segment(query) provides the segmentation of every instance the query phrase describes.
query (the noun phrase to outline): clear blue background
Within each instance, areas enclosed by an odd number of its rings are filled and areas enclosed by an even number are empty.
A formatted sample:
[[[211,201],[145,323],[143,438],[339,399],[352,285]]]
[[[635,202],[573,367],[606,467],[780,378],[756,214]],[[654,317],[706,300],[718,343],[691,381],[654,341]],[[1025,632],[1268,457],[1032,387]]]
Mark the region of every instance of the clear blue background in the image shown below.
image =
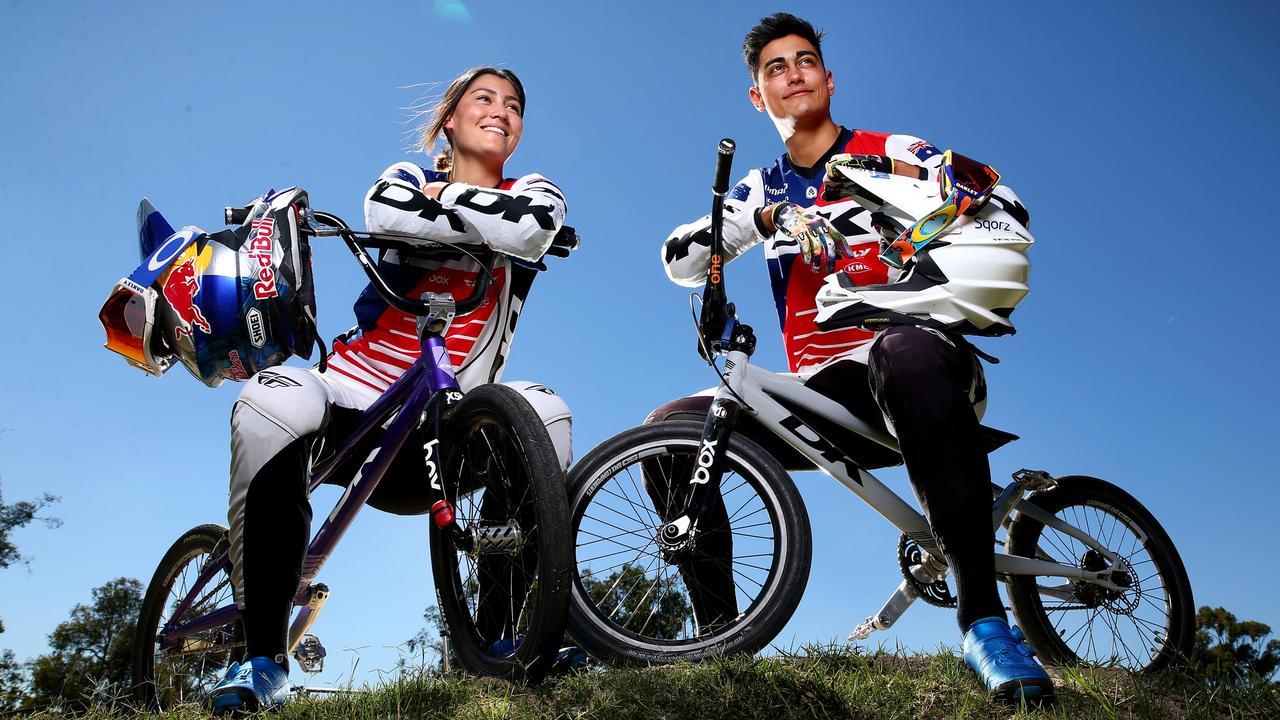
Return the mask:
[[[28,527],[14,537],[33,564],[0,572],[1,644],[27,659],[45,650],[45,637],[93,587],[121,575],[147,580],[168,543],[195,523],[225,522],[229,412],[239,386],[208,390],[178,368],[162,379],[145,377],[105,350],[96,312],[113,282],[137,265],[134,214],[140,196],[148,195],[174,224],[220,228],[221,208],[277,186],[302,185],[318,206],[360,223],[362,195],[383,167],[410,156],[406,107],[448,80],[470,65],[498,63],[518,71],[529,92],[526,136],[508,170],[544,172],[564,188],[584,246],[540,279],[528,303],[506,378],[541,380],[561,392],[575,412],[576,454],[642,419],[656,404],[714,383],[694,351],[685,291],[666,281],[658,247],[670,229],[707,211],[715,141],[727,135],[738,141],[737,173],[771,162],[783,149],[770,121],[749,106],[740,39],[757,18],[781,8],[798,12],[829,32],[825,59],[835,75],[834,115],[846,126],[918,135],[997,165],[1033,213],[1033,292],[1017,311],[1018,335],[980,343],[1004,362],[988,370],[993,396],[986,421],[1024,436],[991,458],[996,478],[1022,467],[1101,476],[1127,487],[1161,519],[1183,553],[1199,604],[1220,605],[1280,628],[1273,546],[1277,539],[1275,250],[1277,6],[1270,2],[988,3],[548,3],[502,2],[45,3],[5,0],[0,8],[0,297],[6,341],[0,355],[0,475],[6,502],[54,491],[62,529]],[[331,650],[323,682],[365,682],[390,669],[432,600],[424,519],[363,513],[323,574],[335,592],[316,630]],[[881,603],[899,579],[893,555],[897,532],[830,479],[811,473],[797,478],[813,518],[815,558],[809,590],[778,646],[838,640]],[[319,242],[315,264],[324,336],[346,330],[363,275],[341,246]],[[744,317],[762,331],[759,365],[784,368],[759,250],[730,267],[728,286]],[[879,642],[926,650],[959,640],[950,613],[919,605]],[[325,488],[315,498],[320,518],[338,494]],[[895,488],[910,492],[901,471],[887,474]]]

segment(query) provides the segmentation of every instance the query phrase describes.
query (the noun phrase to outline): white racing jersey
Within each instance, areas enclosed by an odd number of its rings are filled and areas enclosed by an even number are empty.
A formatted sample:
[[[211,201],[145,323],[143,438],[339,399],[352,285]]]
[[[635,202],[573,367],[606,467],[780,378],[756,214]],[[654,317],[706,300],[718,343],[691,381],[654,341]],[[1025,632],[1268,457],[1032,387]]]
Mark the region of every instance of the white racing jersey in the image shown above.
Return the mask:
[[[536,173],[504,181],[496,190],[449,182],[435,200],[419,190],[429,182],[447,182],[446,174],[403,162],[390,166],[370,190],[365,201],[365,224],[370,232],[394,232],[464,244],[484,244],[498,253],[493,266],[494,279],[481,306],[467,314],[456,317],[445,335],[445,344],[463,390],[499,380],[523,303],[544,256],[564,222],[567,209],[563,194],[550,180]],[[354,303],[357,325],[352,334],[335,341],[326,374],[334,381],[381,394],[415,362],[420,352],[415,317],[388,305],[370,284]],[[450,293],[459,300],[470,295],[480,268],[471,258],[439,259],[389,249],[379,258],[378,269],[394,291],[416,300],[429,292]]]
[[[876,333],[855,327],[824,331],[815,324],[817,294],[825,276],[810,269],[804,261],[797,243],[782,233],[764,236],[757,215],[764,207],[784,201],[815,209],[850,241],[853,257],[837,259],[835,272],[844,273],[859,286],[884,284],[897,279],[897,272],[879,260],[879,235],[870,227],[870,213],[849,198],[828,202],[821,199],[825,178],[825,163],[837,153],[882,155],[926,168],[934,179],[943,156],[932,144],[911,136],[842,129],[837,140],[812,169],[795,167],[785,153],[772,167],[752,169],[725,198],[723,233],[726,263],[762,242],[790,370],[807,375],[833,361],[865,353]],[[711,220],[709,215],[675,229],[663,245],[662,256],[667,275],[676,283],[691,287],[704,283],[709,260]]]

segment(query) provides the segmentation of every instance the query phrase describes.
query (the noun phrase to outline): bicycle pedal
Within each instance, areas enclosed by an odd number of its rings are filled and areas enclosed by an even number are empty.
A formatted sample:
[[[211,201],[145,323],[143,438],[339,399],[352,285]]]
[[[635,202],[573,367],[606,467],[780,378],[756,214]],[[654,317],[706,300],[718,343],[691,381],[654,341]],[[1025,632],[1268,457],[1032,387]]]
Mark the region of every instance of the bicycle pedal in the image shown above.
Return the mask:
[[[311,674],[322,672],[327,651],[321,643],[316,635],[306,634],[294,652],[294,657],[303,671]]]
[[[877,629],[874,624],[874,617],[868,617],[864,622],[855,627],[847,637],[845,642],[854,642],[864,640],[867,638]]]
[[[1010,476],[1019,487],[1031,492],[1054,489],[1057,485],[1057,480],[1044,470],[1032,470],[1024,468],[1015,472]]]

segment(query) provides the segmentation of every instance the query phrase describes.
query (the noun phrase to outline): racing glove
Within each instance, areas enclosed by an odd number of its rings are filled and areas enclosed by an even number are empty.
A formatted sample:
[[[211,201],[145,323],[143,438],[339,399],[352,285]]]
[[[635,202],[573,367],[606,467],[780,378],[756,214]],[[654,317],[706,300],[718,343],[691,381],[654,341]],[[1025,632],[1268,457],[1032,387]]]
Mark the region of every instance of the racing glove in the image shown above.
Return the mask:
[[[886,156],[844,153],[832,156],[825,166],[826,174],[822,195],[824,201],[831,202],[856,195],[859,189],[856,183],[852,182],[841,170],[846,168],[888,174],[892,174],[922,180],[927,179],[927,169],[918,166],[894,160]]]
[[[826,217],[810,209],[788,202],[776,205],[772,217],[775,228],[798,244],[804,261],[816,272],[825,272],[829,263],[833,271],[836,256],[852,257],[852,249],[848,241],[839,231],[834,228]]]

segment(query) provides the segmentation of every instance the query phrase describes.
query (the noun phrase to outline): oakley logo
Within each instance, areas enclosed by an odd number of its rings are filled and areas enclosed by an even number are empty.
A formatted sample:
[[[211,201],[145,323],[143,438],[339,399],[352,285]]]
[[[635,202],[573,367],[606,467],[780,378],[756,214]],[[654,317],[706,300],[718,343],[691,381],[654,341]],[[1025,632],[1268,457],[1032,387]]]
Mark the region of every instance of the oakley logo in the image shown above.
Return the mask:
[[[465,231],[465,225],[461,217],[451,210],[446,208],[437,201],[418,192],[414,192],[402,186],[392,184],[380,180],[369,199],[400,210],[414,213],[431,223],[443,217],[453,232],[461,233]]]
[[[815,450],[829,463],[842,463],[849,478],[861,485],[862,481],[857,468],[851,464],[847,457],[822,437],[794,416],[789,416],[780,421],[781,425],[806,444]]]
[[[669,263],[683,259],[689,255],[691,245],[695,244],[709,247],[711,236],[709,227],[704,227],[678,237],[672,236],[665,244],[665,262]]]
[[[152,271],[158,270],[168,265],[186,246],[194,234],[191,230],[184,229],[170,236],[153,254],[148,263],[148,269]]]
[[[518,223],[527,215],[531,215],[539,227],[545,230],[554,230],[555,226],[550,207],[532,204],[532,198],[521,195],[512,196],[473,188],[463,192],[458,198],[455,204],[489,215],[499,215],[508,222]]]
[[[818,212],[826,216],[835,229],[847,237],[854,237],[867,234],[866,230],[854,222],[853,218],[867,211],[863,208],[850,200],[837,205],[828,206]],[[848,207],[838,215],[834,214],[831,209]]]

